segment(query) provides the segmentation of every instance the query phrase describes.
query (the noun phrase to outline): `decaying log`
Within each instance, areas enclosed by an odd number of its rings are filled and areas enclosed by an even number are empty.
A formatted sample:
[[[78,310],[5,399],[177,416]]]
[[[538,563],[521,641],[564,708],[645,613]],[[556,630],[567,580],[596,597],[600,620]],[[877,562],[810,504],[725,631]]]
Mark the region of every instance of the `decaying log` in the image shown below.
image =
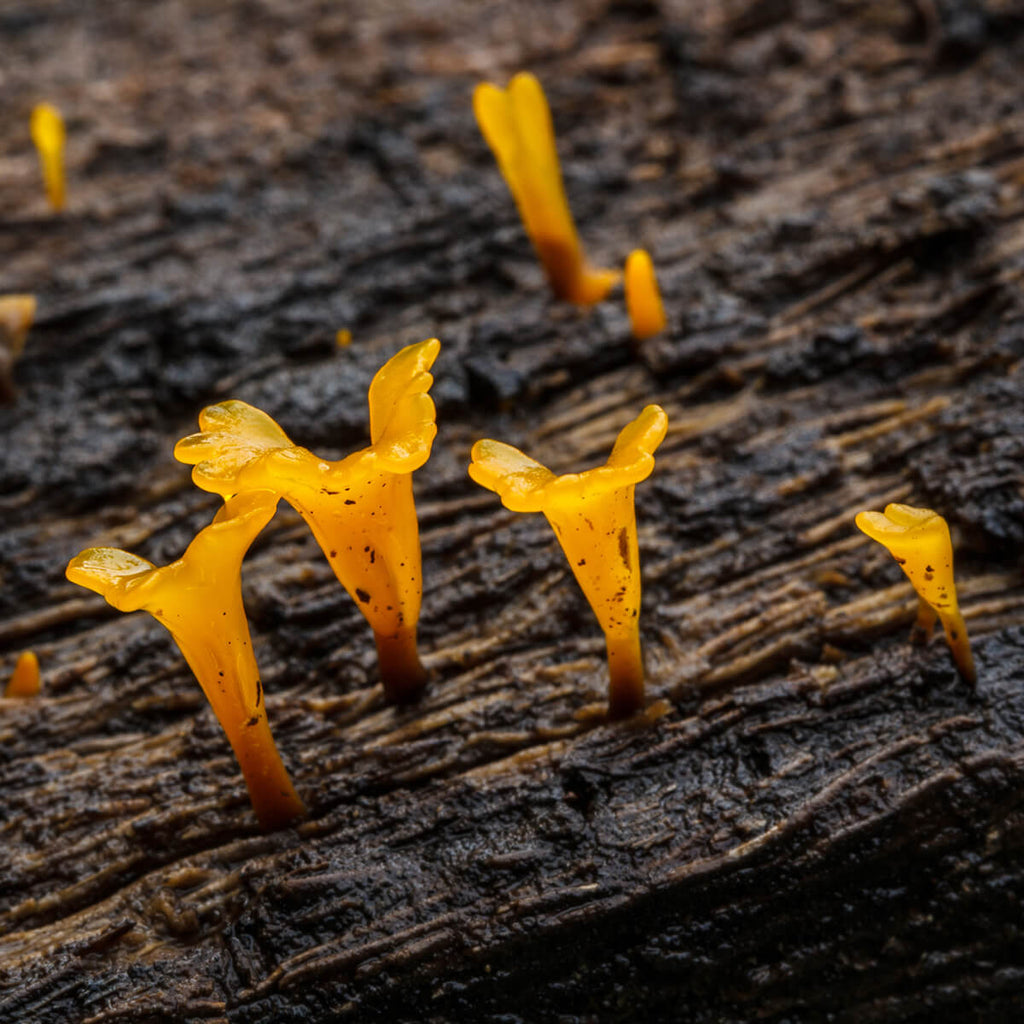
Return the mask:
[[[69,6],[55,0],[0,9],[5,126],[0,142],[0,292],[36,293],[39,319],[15,372],[17,403],[0,411],[0,668],[31,647],[43,665],[44,695],[0,702],[0,1020],[42,1022],[429,1020],[1016,1020],[1024,1008],[1024,297],[1024,111],[1019,107],[1024,8],[1013,0],[631,3],[326,5],[251,1]],[[423,652],[434,681],[420,704],[395,710],[382,703],[371,634],[297,517],[283,507],[246,562],[245,591],[274,734],[311,815],[294,829],[260,835],[223,735],[163,630],[146,616],[120,616],[62,577],[67,559],[86,545],[124,546],[158,563],[175,559],[217,506],[170,456],[204,404],[234,396],[266,408],[298,442],[333,457],[366,443],[365,386],[398,345],[437,334],[444,347],[435,368],[440,436],[416,482],[424,550]],[[638,489],[650,708],[637,720],[605,724],[603,640],[541,516],[513,516],[465,476],[470,444],[483,435],[511,441],[560,471],[601,461],[621,426],[650,400],[663,404],[671,422],[653,477]],[[634,346],[620,298],[583,313],[552,301],[470,112],[471,85],[529,66],[548,87],[572,205],[594,261],[612,265],[641,243],[653,251],[672,325],[665,335]],[[923,650],[907,642],[916,600],[891,558],[852,528],[855,512],[901,500],[942,510],[954,529],[960,594],[979,668],[975,693],[958,680],[940,638]],[[69,128],[69,209],[48,215],[27,133],[28,112],[41,97],[63,109]]]

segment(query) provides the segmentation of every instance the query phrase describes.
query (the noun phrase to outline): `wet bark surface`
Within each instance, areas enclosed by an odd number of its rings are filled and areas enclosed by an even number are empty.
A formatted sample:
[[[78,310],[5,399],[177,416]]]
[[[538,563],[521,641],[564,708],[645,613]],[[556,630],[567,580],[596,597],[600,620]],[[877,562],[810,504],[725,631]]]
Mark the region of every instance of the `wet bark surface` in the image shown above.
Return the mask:
[[[920,0],[908,4],[784,2],[350,5],[178,2],[133,6],[48,2],[0,7],[5,128],[0,139],[0,291],[36,293],[40,316],[15,371],[17,403],[0,410],[0,649],[5,673],[26,647],[40,654],[44,694],[0,703],[0,1018],[11,1021],[650,1020],[1012,1020],[1022,1009],[1024,845],[1024,115],[1020,103],[1024,8],[1011,0]],[[367,443],[366,385],[398,346],[434,335],[443,342],[434,377],[440,435],[415,483],[425,557],[421,647],[433,681],[421,703],[395,710],[382,702],[371,632],[296,515],[283,506],[246,560],[244,586],[272,729],[310,816],[294,829],[260,835],[224,736],[164,630],[146,615],[121,616],[62,576],[67,559],[86,546],[123,546],[159,564],[175,559],[218,506],[170,455],[205,404],[235,396],[266,409],[298,443],[335,458]],[[512,515],[465,476],[471,442],[497,436],[562,472],[602,462],[621,427],[652,400],[671,418],[653,477],[637,488],[650,711],[632,722],[605,724],[603,639],[542,517]],[[615,266],[638,244],[653,252],[672,326],[663,336],[634,345],[619,295],[585,313],[552,301],[469,107],[472,84],[524,68],[539,74],[553,108],[570,201],[594,264]],[[854,513],[892,500],[936,507],[953,528],[959,592],[979,669],[975,693],[957,678],[940,637],[922,650],[907,642],[916,598],[889,554],[853,529]],[[26,125],[41,98],[61,107],[68,122],[69,210],[48,213]]]

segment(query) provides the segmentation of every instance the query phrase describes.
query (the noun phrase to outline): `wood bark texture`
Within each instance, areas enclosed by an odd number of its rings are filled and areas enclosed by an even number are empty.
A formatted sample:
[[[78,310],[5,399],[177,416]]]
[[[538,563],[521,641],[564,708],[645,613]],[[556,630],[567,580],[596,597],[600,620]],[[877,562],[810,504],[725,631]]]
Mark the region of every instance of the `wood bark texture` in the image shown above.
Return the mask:
[[[648,1021],[1003,1021],[1024,1013],[1024,110],[1024,6],[1017,0],[679,0],[608,2],[165,0],[139,5],[16,0],[0,5],[0,293],[35,293],[40,315],[13,373],[18,398],[0,412],[0,670],[33,648],[44,673],[40,698],[0,700],[0,1020],[9,1022]],[[404,343],[441,338],[434,390],[440,427],[431,460],[415,477],[425,563],[421,645],[432,683],[419,704],[393,709],[382,701],[371,632],[297,516],[283,506],[245,561],[244,589],[273,732],[310,816],[295,828],[261,835],[225,738],[166,632],[147,615],[122,616],[63,578],[66,561],[85,546],[118,545],[160,564],[176,559],[218,506],[170,455],[205,405],[234,396],[266,409],[298,443],[335,458],[367,443],[366,389],[375,370]],[[604,640],[542,516],[513,515],[466,476],[469,448],[481,436],[512,442],[559,472],[602,463],[619,429],[652,400],[671,418],[653,476],[637,488],[650,710],[635,721],[606,724]],[[473,84],[532,69],[548,89],[571,205],[593,263],[616,266],[638,245],[652,251],[671,323],[665,334],[634,345],[620,294],[586,312],[553,301],[470,109]],[[923,649],[908,642],[917,600],[890,555],[853,528],[854,513],[895,501],[934,507],[949,519],[980,682],[973,693],[957,677],[940,636]],[[65,113],[69,208],[50,214],[27,130],[31,106],[45,99]]]

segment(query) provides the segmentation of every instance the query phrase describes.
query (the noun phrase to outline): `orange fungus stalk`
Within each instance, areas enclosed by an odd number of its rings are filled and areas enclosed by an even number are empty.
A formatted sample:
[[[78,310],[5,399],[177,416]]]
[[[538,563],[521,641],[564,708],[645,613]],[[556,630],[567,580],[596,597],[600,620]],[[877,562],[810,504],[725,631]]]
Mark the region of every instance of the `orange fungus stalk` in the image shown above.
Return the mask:
[[[206,408],[199,417],[201,432],[181,440],[174,450],[178,460],[194,465],[193,478],[198,487],[227,496],[252,490],[268,490],[288,501],[306,521],[338,577],[372,627],[376,641],[382,684],[389,700],[400,703],[418,697],[427,679],[417,651],[416,632],[422,593],[420,540],[412,487],[412,473],[427,461],[436,432],[434,403],[427,393],[433,379],[429,371],[441,346],[435,338],[402,349],[377,372],[369,391],[371,445],[337,462],[326,461],[292,442],[271,416],[241,401],[230,401]]]
[[[66,201],[66,194],[64,162],[65,131],[63,118],[58,110],[50,104],[43,103],[36,106],[32,112],[30,122],[30,133],[39,156],[47,197],[52,210],[59,211],[64,208]]]
[[[34,651],[25,651],[20,654],[11,677],[8,682],[4,692],[4,697],[30,697],[35,696],[41,691],[41,679],[38,658]]]
[[[521,73],[513,77],[506,90],[487,82],[477,85],[473,98],[474,111],[481,131],[494,154],[502,174],[514,198],[522,220],[556,296],[580,305],[589,305],[602,300],[619,279],[617,271],[592,269],[586,262],[568,204],[557,154],[550,110],[540,83],[531,73]]]
[[[543,512],[551,524],[574,573],[605,634],[609,669],[609,716],[623,718],[643,707],[644,679],[638,623],[641,595],[641,584],[634,498],[635,484],[649,476],[654,466],[653,452],[667,433],[667,415],[658,405],[649,405],[620,432],[607,464],[583,472],[558,476],[514,447],[490,439],[475,443],[469,473],[476,482],[498,494],[506,508],[520,512]]]
[[[269,728],[261,684],[242,601],[240,572],[242,560],[254,539],[273,516],[278,498],[265,492],[240,496],[225,504],[210,525],[197,534],[180,560],[160,568],[126,551],[110,548],[87,549],[73,559],[67,569],[67,579],[100,593],[114,607],[125,612],[145,609],[169,630],[208,699],[238,759],[258,821],[266,830],[280,827],[303,815],[304,809],[281,760]]]
[[[627,308],[634,337],[642,341],[659,333],[666,328],[666,317],[651,257],[645,250],[639,249],[631,252],[626,262],[624,286]]]

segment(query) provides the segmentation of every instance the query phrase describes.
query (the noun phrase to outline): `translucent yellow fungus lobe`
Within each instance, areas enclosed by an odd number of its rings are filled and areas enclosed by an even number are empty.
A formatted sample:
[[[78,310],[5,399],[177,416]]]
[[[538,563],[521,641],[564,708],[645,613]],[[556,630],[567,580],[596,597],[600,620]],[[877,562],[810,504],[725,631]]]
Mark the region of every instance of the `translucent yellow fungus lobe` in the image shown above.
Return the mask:
[[[435,338],[404,348],[377,372],[369,390],[371,446],[332,463],[293,443],[270,416],[244,402],[230,401],[206,408],[199,417],[201,432],[181,440],[175,448],[176,459],[194,465],[193,479],[200,488],[227,496],[251,490],[269,490],[288,501],[308,524],[343,586],[350,594],[374,630],[382,682],[389,701],[407,701],[419,694],[427,678],[417,652],[416,635],[422,592],[419,533],[410,475],[427,461],[436,432],[434,403],[427,393],[433,379],[429,371],[441,346]]]
[[[41,688],[41,679],[37,655],[32,651],[25,651],[20,654],[13,672],[4,692],[4,697],[31,697],[37,695]]]
[[[558,476],[514,447],[490,439],[475,443],[469,473],[477,483],[496,492],[509,510],[521,512],[543,512],[551,524],[574,573],[605,634],[609,668],[609,715],[615,719],[631,715],[643,705],[644,684],[638,620],[641,596],[641,584],[634,500],[634,485],[649,476],[654,466],[653,452],[664,439],[668,418],[660,406],[650,405],[620,433],[606,465],[575,474]]]
[[[47,197],[52,209],[59,211],[64,208],[66,200],[64,162],[65,131],[63,119],[59,111],[50,104],[43,103],[36,106],[32,112],[30,122],[30,133],[39,156]]]
[[[892,502],[882,513],[863,511],[856,516],[856,525],[863,532],[887,548],[909,578],[919,597],[919,609],[913,637],[918,641],[926,641],[931,634],[936,618],[941,621],[954,661],[962,677],[973,686],[976,681],[976,672],[966,627],[958,606],[954,581],[952,544],[946,520],[932,510]]]
[[[265,829],[280,827],[305,813],[281,759],[269,729],[262,689],[241,596],[241,561],[257,535],[272,517],[277,506],[277,496],[265,492],[242,495],[226,503],[209,526],[198,533],[180,560],[160,568],[128,552],[108,547],[83,550],[67,567],[67,579],[97,592],[119,611],[147,610],[169,631],[195,675],[224,730],[241,767],[258,820]]]
[[[478,85],[474,91],[473,104],[478,125],[495,156],[502,174],[515,200],[523,223],[557,297],[582,305],[592,304],[603,299],[618,280],[618,272],[611,270],[594,270],[587,265],[569,208],[560,171],[550,110],[539,81],[530,73],[520,73],[513,77],[506,90],[487,82]]]
[[[33,295],[0,295],[0,401],[10,401],[14,396],[13,369],[24,348],[28,332],[35,318],[36,301]]]
[[[652,261],[646,250],[639,249],[632,251],[626,261],[624,285],[627,308],[634,337],[643,340],[663,331],[666,325],[666,317]]]

